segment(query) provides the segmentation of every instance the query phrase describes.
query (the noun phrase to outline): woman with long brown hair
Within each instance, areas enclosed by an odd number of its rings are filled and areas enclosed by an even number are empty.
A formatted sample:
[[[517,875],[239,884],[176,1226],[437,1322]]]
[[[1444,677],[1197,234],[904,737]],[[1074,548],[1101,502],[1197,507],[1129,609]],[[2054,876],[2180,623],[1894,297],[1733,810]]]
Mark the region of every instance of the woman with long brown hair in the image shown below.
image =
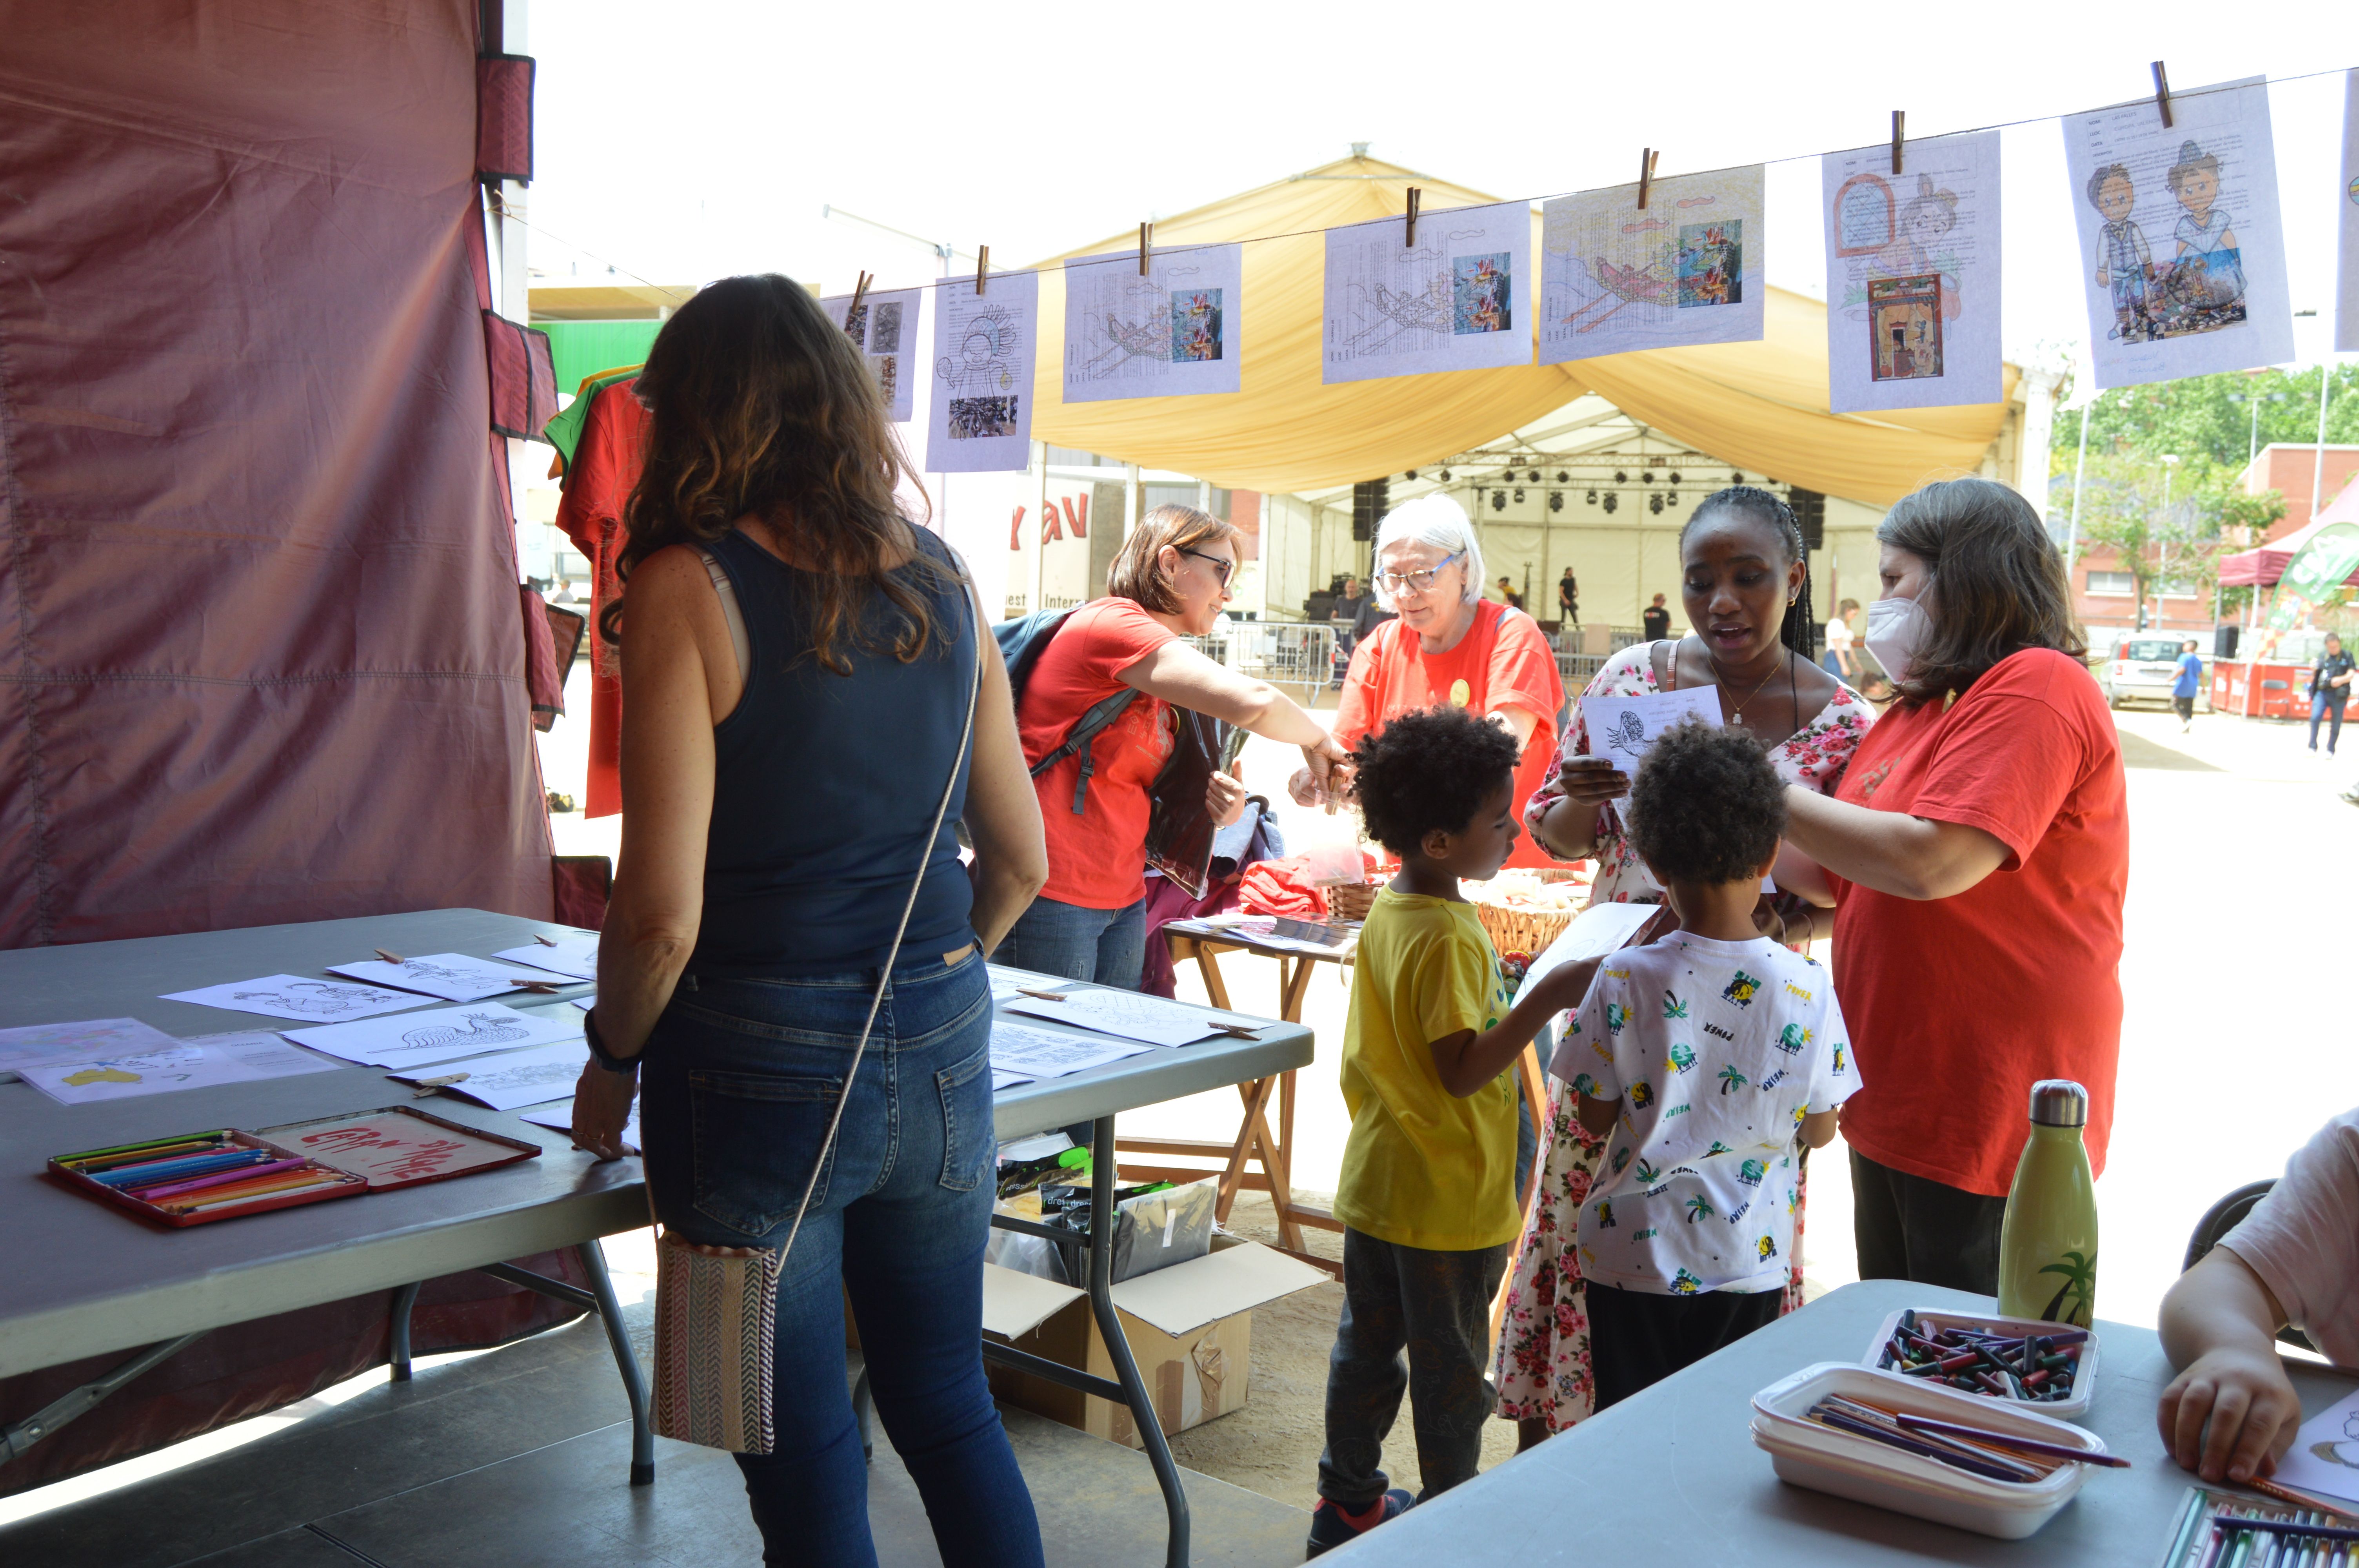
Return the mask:
[[[1928,485],[1897,503],[1878,529],[1884,598],[1868,608],[1867,648],[1894,681],[1897,700],[1861,741],[1832,797],[1789,787],[1788,855],[1777,867],[1777,885],[1833,903],[1833,977],[1864,1087],[1843,1108],[1843,1131],[1851,1151],[1859,1273],[1995,1293],[2005,1199],[2027,1131],[2028,1091],[2038,1079],[2071,1078],[2088,1089],[2086,1141],[2093,1166],[2102,1173],[2111,1120],[2123,1007],[2118,974],[2128,858],[2124,770],[2115,727],[2086,665],[2061,559],[2030,504],[2005,484],[1967,477]]]
[[[1039,818],[1016,732],[1006,671],[962,568],[945,545],[902,515],[894,494],[907,470],[874,384],[844,335],[789,278],[734,277],[704,288],[664,325],[636,386],[650,413],[646,467],[625,511],[627,594],[607,625],[622,656],[624,835],[573,1122],[578,1143],[613,1159],[644,1061],[642,1141],[654,1212],[670,1233],[695,1244],[787,1250],[777,1284],[773,1367],[774,1451],[738,1458],[769,1563],[872,1565],[864,1456],[847,1392],[842,1300],[856,1309],[878,1415],[925,1501],[946,1564],[1039,1564],[1035,1514],[988,1391],[980,1357],[982,1258],[994,1190],[989,990],[982,955],[1005,934],[1046,874]],[[957,820],[975,844],[972,874],[959,865]]]

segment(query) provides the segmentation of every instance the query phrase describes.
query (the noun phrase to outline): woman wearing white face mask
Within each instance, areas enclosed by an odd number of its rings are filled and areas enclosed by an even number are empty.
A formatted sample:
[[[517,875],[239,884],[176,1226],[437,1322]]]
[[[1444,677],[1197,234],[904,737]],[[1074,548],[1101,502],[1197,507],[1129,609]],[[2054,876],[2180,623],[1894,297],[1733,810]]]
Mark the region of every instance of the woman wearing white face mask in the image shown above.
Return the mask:
[[[2090,1091],[2086,1141],[2093,1169],[2102,1173],[2112,1113],[2122,1011],[2118,969],[2128,857],[2124,775],[2115,728],[2085,664],[2061,562],[2035,513],[2012,489],[1982,479],[1932,483],[1901,501],[1879,526],[1884,598],[1867,610],[1866,646],[1894,680],[1897,700],[1861,742],[1833,797],[1789,788],[1788,853],[1777,869],[1780,886],[1802,892],[1823,871],[1822,894],[1835,903],[1833,974],[1864,1087],[1843,1108],[1843,1130],[1852,1152],[1859,1273],[1995,1293],[2004,1201],[2025,1137],[2028,1088],[2039,1078],[2073,1078]]]

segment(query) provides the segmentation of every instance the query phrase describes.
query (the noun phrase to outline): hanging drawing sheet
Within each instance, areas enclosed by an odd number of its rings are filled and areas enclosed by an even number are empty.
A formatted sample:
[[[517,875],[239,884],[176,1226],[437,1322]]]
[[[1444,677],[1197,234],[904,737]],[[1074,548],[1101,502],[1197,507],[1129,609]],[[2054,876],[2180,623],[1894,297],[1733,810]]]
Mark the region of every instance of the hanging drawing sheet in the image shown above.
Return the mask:
[[[819,303],[829,319],[845,330],[880,388],[891,421],[903,424],[913,416],[912,373],[923,367],[918,335],[920,299],[925,290],[870,291],[862,297],[858,312],[853,312],[853,294],[824,297]]]
[[[1322,382],[1331,384],[1428,373],[1526,365],[1532,362],[1530,265],[1531,224],[1527,202],[1507,203],[1421,213],[1411,246],[1403,217],[1327,230],[1323,299]]]
[[[2359,68],[2346,73],[2343,138],[2336,201],[2339,222],[2337,306],[2334,344],[2336,352],[2359,352]]]
[[[1066,261],[1063,395],[1067,403],[1157,396],[1234,393],[1239,389],[1238,338],[1241,300],[1242,244],[1153,249],[1146,276],[1139,273],[1136,250]]]
[[[1761,166],[1651,180],[1647,210],[1638,210],[1636,184],[1559,197],[1543,203],[1539,362],[1549,364],[1650,349],[1760,340],[1764,336],[1764,177]]]
[[[1017,470],[1028,467],[1038,307],[1038,275],[1027,271],[990,276],[984,294],[975,293],[973,278],[949,279],[932,287],[933,377],[924,467],[930,472]]]
[[[2096,385],[2101,389],[2259,367],[2289,361],[2294,353],[2267,91],[2260,78],[2172,93],[2173,126],[2163,127],[2157,103],[2150,98],[2061,120],[2082,265]]]
[[[1890,145],[1825,155],[1821,160],[1826,242],[1831,408],[1837,413],[1999,402],[2003,395],[2003,357],[2000,341],[2000,134],[1995,131],[1905,142],[1902,174],[1893,174]]]

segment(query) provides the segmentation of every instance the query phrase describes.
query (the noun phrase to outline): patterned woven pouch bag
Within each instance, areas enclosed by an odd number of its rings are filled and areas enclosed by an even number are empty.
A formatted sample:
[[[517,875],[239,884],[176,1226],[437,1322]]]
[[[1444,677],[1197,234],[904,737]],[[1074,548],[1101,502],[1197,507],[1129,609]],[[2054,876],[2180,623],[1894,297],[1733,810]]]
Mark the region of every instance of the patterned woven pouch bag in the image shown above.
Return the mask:
[[[778,1249],[701,1246],[667,1230],[658,1239],[654,1358],[654,1431],[669,1438],[736,1453],[766,1455],[774,1450],[773,1346],[777,1281],[786,1253]]]

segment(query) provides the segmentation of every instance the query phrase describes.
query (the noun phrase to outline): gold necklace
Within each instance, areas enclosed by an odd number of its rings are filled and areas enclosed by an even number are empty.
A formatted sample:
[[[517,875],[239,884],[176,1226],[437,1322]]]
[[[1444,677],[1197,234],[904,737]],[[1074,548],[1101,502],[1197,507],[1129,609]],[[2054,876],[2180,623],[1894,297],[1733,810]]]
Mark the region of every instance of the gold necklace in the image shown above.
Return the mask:
[[[1744,724],[1743,705],[1759,695],[1768,680],[1786,668],[1787,662],[1792,655],[1788,649],[1779,662],[1744,698],[1734,703],[1732,708],[1732,722],[1740,726]],[[1724,687],[1731,684],[1720,668],[1714,656],[1707,649],[1707,660],[1716,676],[1720,676]]]

